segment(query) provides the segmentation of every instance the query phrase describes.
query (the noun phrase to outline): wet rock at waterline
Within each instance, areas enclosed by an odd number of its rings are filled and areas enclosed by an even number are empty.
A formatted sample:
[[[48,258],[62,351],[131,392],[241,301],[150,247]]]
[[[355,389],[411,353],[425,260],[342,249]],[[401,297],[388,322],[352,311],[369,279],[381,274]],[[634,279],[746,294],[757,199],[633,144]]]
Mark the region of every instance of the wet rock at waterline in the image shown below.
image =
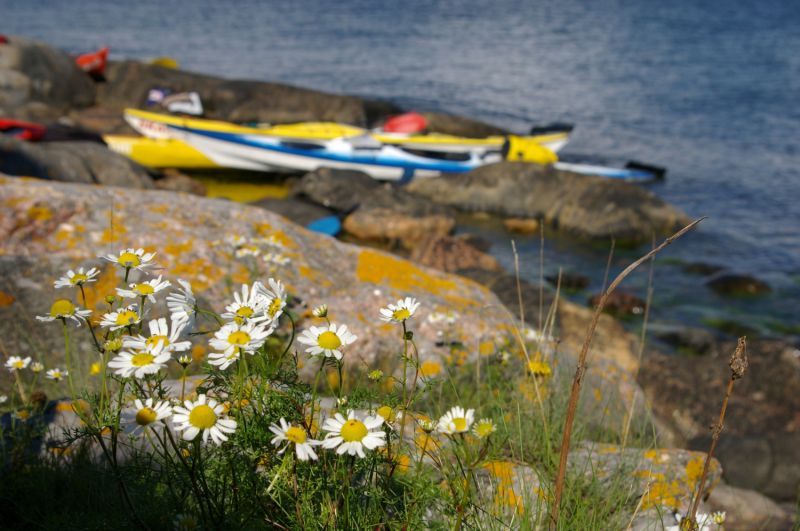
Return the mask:
[[[778,500],[795,500],[800,480],[800,353],[796,345],[780,341],[750,340],[748,344],[749,369],[743,378],[737,381],[729,403],[724,428],[716,454],[725,469],[726,480],[733,486],[754,489]],[[676,444],[700,450],[707,449],[710,437],[709,424],[717,418],[730,373],[727,362],[736,342],[727,342],[719,346],[720,356],[685,357],[651,352],[643,360],[639,379],[658,419],[669,425],[680,438]]]
[[[603,311],[618,317],[643,316],[646,305],[646,301],[632,294],[623,291],[615,290],[610,294],[605,303]],[[588,305],[593,308],[597,306],[600,301],[602,294],[595,294],[588,299]]]
[[[455,236],[431,234],[418,241],[411,253],[410,261],[447,272],[457,272],[461,270],[474,268],[491,271],[501,271],[502,269],[498,261],[492,256],[483,252],[471,245],[467,239]]]
[[[590,280],[587,276],[572,272],[567,271],[557,275],[546,276],[545,278],[553,287],[560,286],[561,289],[571,292],[577,292],[585,290],[590,285]]]
[[[653,234],[669,234],[690,222],[686,215],[666,203],[644,188],[630,183],[599,177],[580,175],[534,164],[504,162],[481,167],[468,173],[412,181],[407,190],[437,202],[468,211],[482,211],[504,216],[543,219],[545,223],[575,237],[606,240],[613,237],[620,243],[649,242]]]
[[[77,67],[73,58],[65,52],[31,39],[10,36],[7,43],[0,45],[0,116],[33,121],[49,121],[57,118],[70,109],[91,106],[95,99],[95,84],[90,77]]]
[[[714,291],[720,295],[738,297],[756,296],[770,293],[771,289],[768,284],[750,275],[723,272],[716,275],[707,281],[707,285]]]
[[[678,325],[672,326],[655,324],[651,323],[648,328],[653,335],[658,339],[671,346],[675,347],[679,353],[689,355],[719,355],[718,343],[715,335],[710,331],[702,328],[688,327]]]
[[[125,157],[110,150],[104,145],[93,142],[76,141],[62,142],[32,143],[0,135],[0,172],[10,175],[32,177],[43,179],[135,188],[153,188],[155,185],[149,173],[145,168]]]

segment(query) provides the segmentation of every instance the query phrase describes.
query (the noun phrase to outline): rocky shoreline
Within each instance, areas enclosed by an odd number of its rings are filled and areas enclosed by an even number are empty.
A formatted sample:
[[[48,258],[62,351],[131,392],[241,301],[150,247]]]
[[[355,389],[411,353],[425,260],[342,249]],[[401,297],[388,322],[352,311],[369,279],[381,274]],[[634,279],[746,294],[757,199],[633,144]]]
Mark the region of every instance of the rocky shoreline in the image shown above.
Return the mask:
[[[255,209],[224,201],[195,198],[185,193],[204,194],[201,186],[180,172],[153,172],[95,143],[73,141],[32,144],[0,136],[0,175],[0,202],[1,329],[7,345],[26,345],[25,335],[16,323],[22,306],[27,320],[46,311],[42,289],[29,280],[46,278],[106,250],[108,209],[113,202],[116,216],[136,218],[137,205],[148,204],[142,226],[118,223],[129,245],[165,248],[169,274],[196,275],[191,280],[209,285],[208,297],[222,300],[214,285],[225,274],[211,251],[212,243],[231,231],[252,232],[262,225],[286,235],[299,266],[287,280],[306,300],[317,297],[336,301],[353,323],[361,320],[376,287],[387,282],[398,295],[412,288],[431,308],[456,309],[463,318],[462,328],[481,335],[505,326],[509,311],[518,313],[516,277],[507,272],[471,238],[452,236],[459,212],[479,212],[520,221],[516,227],[542,223],[558,234],[589,242],[615,239],[633,246],[670,233],[689,221],[686,215],[639,186],[521,164],[501,162],[463,175],[418,181],[406,187],[380,183],[358,172],[321,170],[302,176],[292,186],[289,200],[264,200]],[[121,117],[122,108],[142,106],[152,85],[199,92],[209,117],[242,122],[279,122],[329,120],[369,126],[401,110],[394,104],[270,83],[221,79],[132,61],[110,62],[104,82],[96,83],[75,67],[71,56],[38,42],[14,37],[0,48],[0,116],[37,121],[61,121],[97,133],[131,133]],[[727,483],[708,505],[734,512],[743,500],[765,509],[748,520],[748,525],[784,530],[792,512],[746,489],[754,489],[785,504],[795,501],[800,478],[798,467],[799,352],[791,342],[757,342],[750,345],[757,369],[734,402],[719,456]],[[715,411],[730,345],[714,342],[704,358],[677,357],[647,346],[640,363],[638,339],[613,318],[604,315],[595,341],[586,394],[604,400],[584,400],[586,414],[621,422],[633,402],[640,416],[655,415],[664,444],[705,450],[706,426]],[[570,371],[591,314],[589,309],[561,300],[557,318],[564,353],[563,370]],[[394,251],[415,264],[381,251],[331,242],[265,210],[302,224],[325,214],[338,214],[350,239]],[[464,117],[426,113],[432,128],[445,133],[477,137],[504,131]],[[522,282],[527,321],[539,321],[539,286]],[[435,329],[423,330],[421,341],[432,363],[438,363]],[[362,344],[364,357],[382,351],[381,338]],[[779,375],[788,375],[780,394],[771,385]],[[735,286],[759,290],[765,286],[739,279]],[[548,288],[542,306],[547,309],[553,294]],[[497,315],[487,316],[482,307],[497,308]],[[351,269],[359,278],[344,278]],[[57,344],[43,348],[57,352]]]

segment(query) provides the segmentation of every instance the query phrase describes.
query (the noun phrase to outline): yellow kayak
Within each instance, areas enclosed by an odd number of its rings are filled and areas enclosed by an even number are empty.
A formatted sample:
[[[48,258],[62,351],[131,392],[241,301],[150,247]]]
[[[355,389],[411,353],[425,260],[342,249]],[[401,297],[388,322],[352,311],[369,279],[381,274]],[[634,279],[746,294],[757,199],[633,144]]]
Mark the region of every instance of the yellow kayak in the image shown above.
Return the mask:
[[[103,138],[109,148],[118,153],[127,157],[144,166],[155,168],[207,169],[220,167],[201,152],[183,141],[166,138],[155,138],[115,135],[104,135]]]

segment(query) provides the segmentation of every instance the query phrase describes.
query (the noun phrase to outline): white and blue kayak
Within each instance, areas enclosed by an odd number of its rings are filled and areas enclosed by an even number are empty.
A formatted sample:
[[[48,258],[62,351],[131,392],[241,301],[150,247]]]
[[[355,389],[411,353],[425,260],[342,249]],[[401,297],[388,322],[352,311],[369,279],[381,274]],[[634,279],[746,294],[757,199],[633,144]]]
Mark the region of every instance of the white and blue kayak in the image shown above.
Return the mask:
[[[658,167],[631,161],[624,167],[616,167],[587,163],[558,161],[552,165],[559,170],[588,175],[598,176],[622,180],[640,182],[648,182],[664,178],[665,169]]]
[[[140,133],[152,139],[178,141],[186,144],[210,160],[214,166],[249,170],[279,172],[308,172],[323,167],[359,170],[377,179],[406,182],[414,178],[439,176],[443,173],[464,173],[484,165],[505,160],[522,160],[544,164],[556,161],[558,157],[549,149],[542,146],[532,137],[518,137],[509,135],[499,149],[488,150],[483,148],[468,149],[458,152],[448,151],[420,141],[412,145],[384,141],[362,129],[340,124],[322,123],[287,124],[270,127],[249,127],[218,121],[168,115],[136,110],[126,110],[125,117],[129,124]],[[504,145],[514,146],[510,152]]]

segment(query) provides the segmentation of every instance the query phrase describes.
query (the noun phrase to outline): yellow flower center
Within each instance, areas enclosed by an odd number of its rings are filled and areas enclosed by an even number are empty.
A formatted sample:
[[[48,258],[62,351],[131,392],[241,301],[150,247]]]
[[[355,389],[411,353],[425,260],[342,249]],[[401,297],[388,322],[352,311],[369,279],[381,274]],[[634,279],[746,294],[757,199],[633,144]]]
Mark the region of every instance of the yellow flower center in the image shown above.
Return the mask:
[[[409,310],[405,308],[402,308],[395,311],[394,311],[392,315],[394,320],[401,321],[408,319],[411,315]]]
[[[251,308],[246,306],[242,306],[235,312],[237,316],[244,318],[248,318],[252,316],[254,314],[254,310]]]
[[[51,317],[55,318],[65,316],[69,316],[74,314],[75,310],[75,306],[69,300],[65,299],[59,299],[52,304],[50,312]]]
[[[235,331],[228,336],[228,342],[233,345],[242,346],[246,345],[250,342],[251,338],[249,334],[243,331]]]
[[[70,280],[73,285],[77,285],[85,283],[88,279],[88,276],[84,274],[78,273],[77,272]]]
[[[120,326],[124,326],[133,324],[138,321],[138,314],[131,310],[123,310],[117,313],[117,317],[115,323]]]
[[[141,261],[138,255],[130,252],[123,252],[118,259],[119,264],[127,268],[136,267],[140,265]]]
[[[393,415],[393,409],[389,406],[384,405],[378,408],[377,412],[384,420],[388,422],[392,419]]]
[[[21,369],[24,368],[24,363],[22,360],[18,360],[18,361],[13,362],[13,366],[17,369]]]
[[[145,342],[147,348],[152,348],[156,346],[160,340],[162,343],[163,347],[167,347],[170,343],[168,337],[164,335],[153,335],[148,338]]]
[[[285,434],[286,438],[290,441],[296,444],[303,444],[306,440],[306,432],[301,428],[294,426],[290,426],[287,430]]]
[[[201,404],[194,407],[190,413],[189,418],[189,423],[195,427],[201,429],[208,429],[212,427],[216,424],[217,416],[213,409],[209,405]]]
[[[466,431],[467,427],[467,422],[466,418],[454,418],[452,421],[456,431],[461,432]]]
[[[149,284],[145,283],[140,283],[142,284],[137,284],[131,289],[135,292],[141,296],[145,296],[152,295],[155,291],[154,287]]]
[[[368,431],[364,423],[355,419],[349,419],[344,425],[341,430],[341,437],[347,442],[358,442],[364,439],[367,435]]]
[[[152,423],[156,421],[157,415],[156,411],[149,407],[144,407],[137,412],[135,419],[136,423],[141,426],[145,426]]]
[[[153,355],[146,352],[141,352],[132,356],[131,363],[133,366],[140,367],[146,366],[152,363],[155,359]]]
[[[494,432],[494,424],[486,422],[478,425],[475,429],[478,436],[482,438],[487,436]]]
[[[274,317],[280,309],[282,303],[281,299],[276,297],[270,303],[268,307],[267,312],[270,317]]]
[[[322,348],[328,350],[335,350],[341,346],[341,341],[337,334],[331,331],[326,331],[318,336],[318,345]]]

